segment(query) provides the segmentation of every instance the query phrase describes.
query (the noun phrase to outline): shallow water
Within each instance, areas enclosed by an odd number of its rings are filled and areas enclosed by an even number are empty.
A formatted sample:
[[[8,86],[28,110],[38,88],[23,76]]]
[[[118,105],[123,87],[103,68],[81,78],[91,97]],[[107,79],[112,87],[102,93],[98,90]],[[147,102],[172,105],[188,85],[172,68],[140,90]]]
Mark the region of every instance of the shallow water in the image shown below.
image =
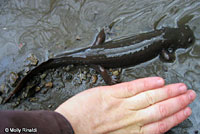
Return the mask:
[[[178,23],[187,23],[195,33],[196,41],[193,46],[186,50],[179,50],[177,53],[177,58],[175,62],[171,63],[163,63],[158,58],[149,62],[129,68],[123,69],[121,76],[121,81],[129,81],[138,78],[150,76],[159,76],[164,77],[167,83],[183,82],[187,84],[189,88],[194,89],[197,93],[197,97],[194,103],[190,105],[194,113],[183,123],[177,127],[172,129],[170,133],[180,134],[181,133],[188,133],[193,134],[196,130],[200,131],[198,127],[200,124],[200,98],[199,93],[200,89],[200,81],[199,77],[200,73],[200,26],[200,0],[133,0],[120,0],[116,1],[112,0],[103,0],[99,1],[95,0],[22,0],[1,0],[0,3],[0,85],[7,83],[9,74],[13,72],[23,71],[26,58],[32,53],[38,58],[40,63],[55,54],[60,52],[88,46],[93,40],[98,31],[103,27],[117,21],[112,30],[113,34],[107,40],[149,31],[155,28],[158,29],[165,26],[170,27],[177,27]],[[64,81],[59,77],[54,77],[55,73],[52,72],[52,77],[46,79],[47,81],[53,79],[54,88],[48,90],[45,94],[40,92],[35,95],[37,101],[31,102],[27,99],[23,100],[15,109],[23,109],[27,110],[34,109],[54,109],[63,101],[77,93],[88,88],[104,84],[100,75],[96,84],[92,85],[90,82],[84,81],[80,83],[79,75],[82,70],[89,70],[85,67],[76,67],[69,73],[74,77],[69,81]],[[13,109],[11,103],[4,105],[0,105],[0,109]],[[58,69],[57,73],[64,73],[62,69]],[[90,68],[89,72],[94,72]]]

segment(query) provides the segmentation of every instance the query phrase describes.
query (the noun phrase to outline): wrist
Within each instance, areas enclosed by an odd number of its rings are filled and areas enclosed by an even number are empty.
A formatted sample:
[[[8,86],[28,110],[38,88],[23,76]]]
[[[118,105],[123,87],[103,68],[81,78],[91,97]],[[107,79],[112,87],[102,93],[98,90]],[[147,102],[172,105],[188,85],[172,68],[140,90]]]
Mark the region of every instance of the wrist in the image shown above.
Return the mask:
[[[54,111],[60,114],[69,122],[71,126],[74,131],[74,134],[82,134],[83,132],[79,130],[79,129],[81,125],[81,120],[77,118],[80,117],[75,115],[74,116],[74,112],[70,112],[70,107],[69,109],[65,109],[65,106],[64,109],[62,105],[60,106]]]

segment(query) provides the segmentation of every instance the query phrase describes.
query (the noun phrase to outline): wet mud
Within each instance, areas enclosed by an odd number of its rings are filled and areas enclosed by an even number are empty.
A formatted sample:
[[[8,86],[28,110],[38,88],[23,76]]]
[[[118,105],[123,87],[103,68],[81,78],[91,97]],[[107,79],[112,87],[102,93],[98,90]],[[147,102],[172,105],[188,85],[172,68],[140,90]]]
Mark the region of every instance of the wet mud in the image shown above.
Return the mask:
[[[200,24],[200,1],[196,0],[160,0],[156,1],[152,0],[137,0],[133,1],[129,0],[125,1],[103,0],[99,1],[95,0],[27,0],[22,1],[14,0],[10,1],[6,0],[1,0],[0,3],[0,91],[0,103],[2,103],[4,98],[13,90],[19,80],[30,70],[39,64],[56,54],[60,53],[64,50],[68,51],[89,46],[93,41],[95,36],[101,28],[113,23],[113,28],[106,40],[125,37],[164,27],[176,27],[180,24],[188,24],[194,32],[196,40],[194,44],[189,48],[185,50],[178,50],[176,54],[176,58],[175,62],[171,63],[162,62],[159,58],[150,61],[139,65],[123,69],[110,69],[110,74],[115,77],[119,77],[121,81],[128,81],[143,77],[154,76],[160,76],[164,78],[167,83],[183,82],[187,84],[189,88],[195,90],[197,94],[197,98],[190,106],[194,113],[185,121],[168,132],[170,134],[198,134],[200,131],[199,127],[200,125],[200,98],[199,94],[200,88]],[[101,76],[93,69],[87,66],[69,66],[60,68],[47,70],[43,73],[33,77],[24,90],[8,103],[4,104],[0,104],[0,109],[12,109],[35,110],[40,109],[53,110],[64,101],[76,94],[87,89],[105,84]]]

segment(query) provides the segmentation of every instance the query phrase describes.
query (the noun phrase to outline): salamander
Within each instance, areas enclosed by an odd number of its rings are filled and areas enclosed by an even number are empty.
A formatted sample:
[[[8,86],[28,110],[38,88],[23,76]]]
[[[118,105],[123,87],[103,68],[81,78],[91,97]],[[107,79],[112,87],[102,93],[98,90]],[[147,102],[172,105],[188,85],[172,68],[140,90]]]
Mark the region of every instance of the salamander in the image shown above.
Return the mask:
[[[105,68],[113,68],[134,66],[160,56],[161,59],[168,62],[171,62],[175,60],[175,51],[180,48],[184,48],[185,49],[189,47],[194,42],[195,38],[193,32],[189,26],[185,25],[177,28],[172,28],[166,27],[156,30],[124,38],[111,40],[112,41],[105,41],[105,34],[104,29],[102,29],[91,46],[70,52],[65,52],[47,60],[39,65],[28,73],[17,85],[16,87],[11,93],[5,100],[4,102],[8,102],[12,96],[21,91],[26,84],[29,79],[38,73],[46,70],[52,68],[56,68],[62,66],[66,66],[71,64],[78,65],[90,65],[96,69],[100,73],[107,84],[111,84],[116,83],[108,74]]]

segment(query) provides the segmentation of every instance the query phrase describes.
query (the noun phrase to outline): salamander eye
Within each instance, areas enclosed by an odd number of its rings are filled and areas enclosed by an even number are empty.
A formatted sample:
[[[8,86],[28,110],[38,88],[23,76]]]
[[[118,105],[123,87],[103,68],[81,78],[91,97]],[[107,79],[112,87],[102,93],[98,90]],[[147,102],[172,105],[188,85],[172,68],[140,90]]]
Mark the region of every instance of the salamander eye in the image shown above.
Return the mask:
[[[172,53],[173,52],[173,48],[169,48],[167,49],[169,53]]]
[[[192,43],[193,41],[193,40],[190,36],[188,39],[188,43]]]

